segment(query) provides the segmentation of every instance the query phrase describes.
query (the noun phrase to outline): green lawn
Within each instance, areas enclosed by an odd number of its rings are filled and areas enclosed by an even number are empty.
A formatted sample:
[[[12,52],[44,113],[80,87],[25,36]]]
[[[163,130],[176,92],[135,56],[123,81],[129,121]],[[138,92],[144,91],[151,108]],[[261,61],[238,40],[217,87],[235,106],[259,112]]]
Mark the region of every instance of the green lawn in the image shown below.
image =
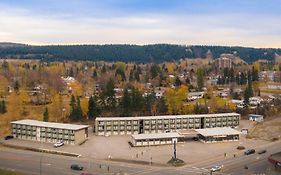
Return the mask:
[[[25,174],[17,172],[16,172],[5,170],[0,169],[0,175],[25,175]]]

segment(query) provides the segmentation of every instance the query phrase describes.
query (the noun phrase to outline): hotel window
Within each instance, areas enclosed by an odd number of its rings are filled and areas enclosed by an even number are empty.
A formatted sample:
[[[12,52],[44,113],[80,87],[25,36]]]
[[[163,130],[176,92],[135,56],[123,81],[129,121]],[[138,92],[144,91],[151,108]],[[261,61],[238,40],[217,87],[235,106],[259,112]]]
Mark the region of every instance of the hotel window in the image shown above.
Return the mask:
[[[99,125],[104,125],[104,121],[99,121]]]
[[[193,123],[194,121],[194,119],[189,119],[189,123]]]
[[[175,123],[175,119],[170,119],[170,123],[174,124]]]
[[[111,125],[111,121],[107,121],[106,124],[107,125]]]
[[[153,124],[156,124],[156,120],[151,120],[152,125]]]
[[[123,125],[125,124],[125,121],[120,121],[120,124]]]
[[[169,120],[164,120],[164,123],[167,124],[169,123]]]
[[[201,120],[197,118],[195,120],[196,124],[197,123]]]
[[[157,122],[158,124],[162,124],[162,120],[158,120]]]
[[[193,128],[195,126],[193,124],[189,124],[189,128]]]
[[[114,125],[118,125],[118,121],[114,121]]]
[[[187,119],[183,119],[183,123],[186,124],[187,123]]]
[[[136,124],[134,125],[138,124],[138,122],[136,119],[134,122],[133,120],[133,124]]]
[[[149,124],[149,120],[145,120],[145,124]]]

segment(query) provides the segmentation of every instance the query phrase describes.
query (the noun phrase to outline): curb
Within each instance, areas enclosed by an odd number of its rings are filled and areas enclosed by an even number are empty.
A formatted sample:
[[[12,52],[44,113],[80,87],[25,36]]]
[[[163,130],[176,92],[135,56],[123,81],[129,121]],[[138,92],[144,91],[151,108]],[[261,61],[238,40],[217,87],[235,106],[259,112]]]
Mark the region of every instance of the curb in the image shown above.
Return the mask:
[[[60,151],[51,150],[38,148],[34,148],[22,146],[15,145],[3,143],[0,144],[3,145],[5,147],[16,149],[26,150],[35,152],[39,152],[51,154],[55,154],[60,155],[74,157],[81,157],[81,155],[79,154],[72,153]]]

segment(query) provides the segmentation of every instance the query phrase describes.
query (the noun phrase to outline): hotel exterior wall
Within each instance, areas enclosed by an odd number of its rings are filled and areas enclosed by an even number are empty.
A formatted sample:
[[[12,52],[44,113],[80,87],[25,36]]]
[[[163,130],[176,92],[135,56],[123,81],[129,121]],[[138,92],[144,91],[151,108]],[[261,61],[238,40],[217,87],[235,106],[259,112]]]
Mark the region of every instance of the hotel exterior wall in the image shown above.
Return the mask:
[[[151,119],[148,117],[144,119],[126,120],[126,118],[122,119],[103,120],[100,117],[99,120],[96,120],[95,127],[95,131],[96,135],[121,135],[128,134],[151,133],[162,133],[168,131],[172,131],[170,132],[176,131],[182,129],[199,129],[203,128],[224,127],[235,127],[239,125],[240,117],[239,113],[236,115],[230,116],[208,117],[196,117],[196,114],[192,117],[184,117],[179,118],[179,117],[172,116],[168,118],[167,117],[159,119]]]
[[[79,130],[77,134],[75,130],[62,129],[46,127],[33,126],[20,124],[11,124],[12,131],[12,135],[16,138],[27,140],[41,141],[46,142],[55,143],[61,140],[62,140],[67,144],[75,145],[77,139],[78,140],[84,139],[85,141],[85,129],[83,130]],[[84,136],[82,138],[82,134],[79,132],[84,132]]]

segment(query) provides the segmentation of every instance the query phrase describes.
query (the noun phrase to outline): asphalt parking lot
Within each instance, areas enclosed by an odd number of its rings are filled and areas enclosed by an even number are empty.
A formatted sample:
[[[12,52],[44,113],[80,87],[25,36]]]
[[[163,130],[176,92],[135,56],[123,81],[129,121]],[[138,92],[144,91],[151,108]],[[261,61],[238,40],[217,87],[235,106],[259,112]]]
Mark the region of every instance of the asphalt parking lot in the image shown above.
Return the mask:
[[[107,137],[103,136],[96,136],[90,132],[88,141],[81,145],[65,145],[58,148],[54,148],[52,143],[43,143],[34,141],[30,141],[15,139],[4,141],[6,143],[30,147],[47,149],[56,150],[73,153],[79,154],[85,157],[90,157],[96,159],[102,159],[102,160],[110,158],[115,159],[142,161],[152,162],[160,164],[165,164],[172,156],[172,152],[173,150],[172,145],[152,146],[148,147],[130,147],[128,143],[131,139],[131,136],[111,136]],[[203,143],[199,141],[190,141],[183,143],[177,143],[177,153],[178,157],[184,161],[189,164],[195,163],[218,157],[225,156],[234,156],[234,154],[243,154],[244,151],[240,151],[236,149],[238,145],[243,145],[246,149],[254,147],[253,145],[257,146],[261,146],[265,144],[269,143],[269,141],[254,139],[247,139],[245,136],[241,135],[240,140],[236,142],[218,143]],[[238,130],[247,126],[250,126],[248,121],[242,122]]]

